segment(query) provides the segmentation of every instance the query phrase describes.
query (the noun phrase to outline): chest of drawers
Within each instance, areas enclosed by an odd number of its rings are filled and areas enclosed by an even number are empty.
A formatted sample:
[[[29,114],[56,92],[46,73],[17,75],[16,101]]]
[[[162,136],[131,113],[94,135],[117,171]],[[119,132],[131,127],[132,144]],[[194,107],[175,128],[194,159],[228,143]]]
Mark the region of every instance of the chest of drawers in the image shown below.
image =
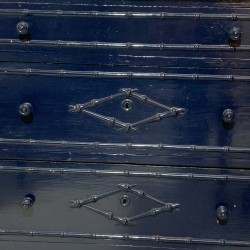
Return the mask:
[[[1,34],[0,39],[0,124],[0,183],[1,187],[0,206],[0,247],[4,249],[82,249],[129,249],[136,248],[151,249],[155,248],[172,249],[250,249],[249,229],[250,225],[249,205],[250,161],[250,134],[249,130],[250,112],[250,76],[249,72],[250,38],[250,4],[245,2],[159,1],[84,1],[64,2],[57,0],[52,2],[34,1],[18,2],[12,1],[0,3]]]

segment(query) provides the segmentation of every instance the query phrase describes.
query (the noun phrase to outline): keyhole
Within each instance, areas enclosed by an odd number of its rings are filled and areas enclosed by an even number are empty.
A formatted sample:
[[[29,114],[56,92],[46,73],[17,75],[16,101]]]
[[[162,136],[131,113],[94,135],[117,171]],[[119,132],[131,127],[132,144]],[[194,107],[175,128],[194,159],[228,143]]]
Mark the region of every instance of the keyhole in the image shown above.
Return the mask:
[[[130,199],[127,195],[123,195],[120,199],[120,201],[121,205],[125,207],[129,205],[130,203]]]
[[[132,109],[133,105],[133,104],[132,100],[128,99],[125,99],[122,103],[122,105],[121,105],[124,111],[128,111]]]

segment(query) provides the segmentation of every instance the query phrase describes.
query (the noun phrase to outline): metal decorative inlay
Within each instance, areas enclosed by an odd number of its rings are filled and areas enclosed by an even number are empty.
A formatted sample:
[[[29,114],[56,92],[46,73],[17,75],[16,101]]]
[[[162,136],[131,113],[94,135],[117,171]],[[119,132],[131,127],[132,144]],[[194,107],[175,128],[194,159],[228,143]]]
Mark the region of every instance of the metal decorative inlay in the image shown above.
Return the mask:
[[[145,95],[139,94],[136,89],[126,88],[122,88],[118,93],[99,99],[94,99],[88,102],[83,104],[69,105],[69,111],[73,113],[81,113],[81,112],[94,117],[105,123],[106,123],[112,126],[120,128],[122,131],[127,132],[133,131],[137,129],[137,127],[150,123],[154,122],[158,122],[170,116],[175,117],[180,114],[184,114],[187,109],[174,107],[169,107],[154,100],[149,98]],[[119,120],[114,117],[108,117],[88,110],[89,108],[96,107],[109,102],[115,99],[122,98],[120,97],[125,97],[126,99],[130,98],[134,98],[144,103],[163,109],[162,113],[157,113],[149,117],[134,123],[129,123],[123,122]]]
[[[136,184],[131,185],[122,183],[117,185],[117,189],[112,190],[101,194],[93,195],[82,200],[70,200],[70,208],[77,208],[84,207],[92,211],[105,217],[110,220],[114,220],[123,225],[134,225],[134,221],[148,217],[152,216],[156,216],[161,213],[167,212],[171,212],[177,208],[181,205],[177,203],[166,203],[146,193],[142,190],[135,189]],[[161,205],[160,207],[156,207],[131,217],[123,217],[117,216],[111,211],[106,211],[99,209],[93,207],[88,204],[93,203],[104,198],[109,197],[113,195],[121,192],[130,193],[134,194],[142,198],[148,199],[157,203]]]

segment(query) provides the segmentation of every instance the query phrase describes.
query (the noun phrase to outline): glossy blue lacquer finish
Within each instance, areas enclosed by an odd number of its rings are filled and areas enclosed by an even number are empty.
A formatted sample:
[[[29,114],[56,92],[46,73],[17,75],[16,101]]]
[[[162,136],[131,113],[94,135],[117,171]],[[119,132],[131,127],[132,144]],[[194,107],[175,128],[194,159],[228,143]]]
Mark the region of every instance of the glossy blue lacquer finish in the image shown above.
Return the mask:
[[[0,3],[0,201],[0,249],[9,249],[98,249],[200,249],[205,250],[212,249],[241,250],[250,248],[249,228],[250,138],[249,126],[250,116],[250,75],[249,71],[250,41],[250,4],[246,2],[162,1],[52,1],[35,0],[22,2],[10,1]]]

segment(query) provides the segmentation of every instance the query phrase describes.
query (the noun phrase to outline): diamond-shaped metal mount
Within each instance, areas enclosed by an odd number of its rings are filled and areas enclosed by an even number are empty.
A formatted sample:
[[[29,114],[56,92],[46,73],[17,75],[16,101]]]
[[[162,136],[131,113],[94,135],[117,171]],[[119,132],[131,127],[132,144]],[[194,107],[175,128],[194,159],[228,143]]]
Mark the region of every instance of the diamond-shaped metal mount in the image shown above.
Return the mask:
[[[139,126],[154,122],[158,122],[170,116],[175,117],[180,114],[184,114],[187,109],[174,107],[169,107],[154,100],[149,98],[145,95],[139,94],[136,89],[126,88],[122,88],[124,89],[120,89],[118,93],[99,99],[94,99],[90,101],[83,104],[69,105],[69,112],[76,113],[81,113],[81,112],[96,118],[103,122],[108,124],[112,126],[120,128],[123,132],[128,132],[136,130]],[[130,98],[134,98],[146,104],[161,108],[163,109],[163,112],[159,113],[134,123],[128,123],[120,121],[114,117],[110,117],[99,114],[88,110],[88,108],[96,107],[108,102],[113,101],[111,100],[122,98],[120,97]]]
[[[171,212],[175,209],[181,206],[177,203],[166,203],[146,193],[142,190],[135,189],[136,184],[131,185],[122,183],[117,185],[117,189],[112,190],[108,192],[102,193],[97,195],[93,195],[89,197],[82,200],[71,200],[70,203],[70,207],[73,208],[77,208],[84,207],[105,217],[110,220],[112,220],[116,221],[125,226],[126,225],[133,225],[134,221],[148,217],[152,216],[156,216],[161,213],[167,212]],[[111,211],[104,211],[93,207],[88,204],[93,203],[97,202],[97,201],[121,192],[127,192],[132,193],[142,198],[148,199],[155,202],[156,203],[162,205],[159,207],[153,208],[149,210],[131,217],[123,217],[117,216]]]

